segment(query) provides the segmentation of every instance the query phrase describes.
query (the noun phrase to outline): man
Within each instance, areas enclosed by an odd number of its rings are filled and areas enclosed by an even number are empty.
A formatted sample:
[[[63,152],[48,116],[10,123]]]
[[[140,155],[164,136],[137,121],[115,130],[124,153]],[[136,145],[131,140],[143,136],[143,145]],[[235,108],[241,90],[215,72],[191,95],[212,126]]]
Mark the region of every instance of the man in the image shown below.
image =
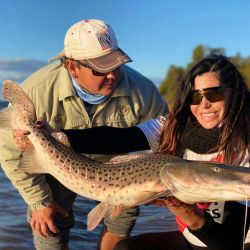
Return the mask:
[[[124,65],[131,61],[128,55],[119,48],[112,28],[104,21],[91,19],[78,22],[68,29],[64,43],[64,51],[51,60],[60,60],[60,62],[46,66],[33,74],[23,82],[22,87],[33,100],[38,117],[44,117],[52,127],[59,129],[81,129],[102,126],[108,126],[126,128],[164,114],[167,110],[167,106],[152,82],[134,70]],[[18,167],[20,152],[16,146],[11,132],[5,131],[0,136],[1,164],[6,174],[18,190],[29,207],[29,219],[34,235],[34,242],[37,249],[68,249],[69,231],[75,221],[72,212],[72,206],[76,195],[64,187],[50,175],[29,174],[22,172]],[[134,225],[138,213],[138,209],[133,208],[125,210],[118,218],[111,220],[105,217],[105,228],[102,235],[100,245],[101,249],[112,249],[116,242],[128,236]],[[90,157],[105,161],[109,157],[102,155]]]

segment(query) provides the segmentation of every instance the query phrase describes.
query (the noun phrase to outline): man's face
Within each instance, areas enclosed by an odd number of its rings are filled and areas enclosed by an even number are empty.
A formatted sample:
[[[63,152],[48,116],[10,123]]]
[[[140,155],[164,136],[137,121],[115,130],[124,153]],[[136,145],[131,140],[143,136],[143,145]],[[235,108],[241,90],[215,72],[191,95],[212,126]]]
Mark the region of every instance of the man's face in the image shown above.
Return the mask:
[[[114,70],[104,75],[96,75],[94,71],[90,68],[85,67],[75,61],[69,59],[66,63],[67,68],[69,72],[74,78],[79,85],[91,93],[101,95],[108,96],[112,95],[116,87],[117,81],[120,75],[120,68]]]

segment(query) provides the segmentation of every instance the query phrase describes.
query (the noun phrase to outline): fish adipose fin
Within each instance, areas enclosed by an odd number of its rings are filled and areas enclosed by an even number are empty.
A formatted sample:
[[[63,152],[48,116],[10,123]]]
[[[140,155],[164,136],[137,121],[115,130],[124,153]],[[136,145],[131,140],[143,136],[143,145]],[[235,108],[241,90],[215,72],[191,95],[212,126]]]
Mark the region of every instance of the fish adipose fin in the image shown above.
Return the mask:
[[[45,164],[48,164],[44,158],[43,155],[39,154],[35,149],[36,148],[29,148],[29,150],[22,153],[22,156],[20,160],[19,168],[25,172],[30,173],[48,173],[48,169],[47,171],[46,168],[42,167],[47,165]]]

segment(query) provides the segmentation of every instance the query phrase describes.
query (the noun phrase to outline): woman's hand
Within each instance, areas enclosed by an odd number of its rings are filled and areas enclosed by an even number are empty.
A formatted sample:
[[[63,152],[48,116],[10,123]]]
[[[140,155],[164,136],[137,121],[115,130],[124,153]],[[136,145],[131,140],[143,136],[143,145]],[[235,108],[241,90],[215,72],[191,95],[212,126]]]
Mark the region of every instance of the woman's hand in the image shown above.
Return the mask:
[[[183,221],[190,229],[195,230],[201,228],[204,224],[206,220],[206,219],[202,210],[198,208],[195,204],[188,204],[181,201],[174,197],[163,197],[155,200],[150,204],[152,204],[160,206],[164,206],[168,208],[172,213]]]

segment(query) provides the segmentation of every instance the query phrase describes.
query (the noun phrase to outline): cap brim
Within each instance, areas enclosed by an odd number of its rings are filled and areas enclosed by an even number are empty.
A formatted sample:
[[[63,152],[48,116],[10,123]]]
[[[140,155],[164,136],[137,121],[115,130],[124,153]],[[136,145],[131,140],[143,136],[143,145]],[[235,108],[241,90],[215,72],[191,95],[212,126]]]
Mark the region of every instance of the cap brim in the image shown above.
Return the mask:
[[[49,60],[49,62],[52,62],[62,58],[66,56],[64,51],[61,51],[59,54]]]
[[[89,65],[92,68],[98,72],[103,73],[107,73],[113,70],[126,63],[131,62],[132,62],[131,58],[124,52],[120,49],[118,49],[111,52],[106,55],[96,58],[87,59],[83,59],[83,61]]]

